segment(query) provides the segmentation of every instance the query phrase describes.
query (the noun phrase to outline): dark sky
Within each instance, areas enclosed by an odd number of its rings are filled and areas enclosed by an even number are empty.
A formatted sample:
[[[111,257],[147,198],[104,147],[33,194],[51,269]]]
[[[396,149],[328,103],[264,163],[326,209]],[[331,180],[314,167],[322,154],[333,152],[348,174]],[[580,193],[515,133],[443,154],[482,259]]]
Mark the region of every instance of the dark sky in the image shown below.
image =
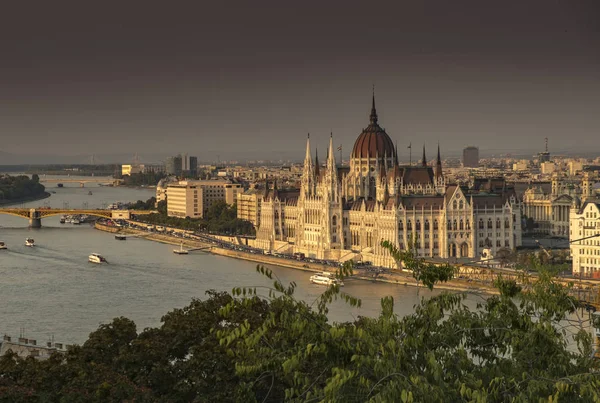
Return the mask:
[[[501,1],[419,0],[386,2],[364,1],[247,1],[111,2],[13,2],[3,5],[0,20],[0,151],[15,153],[84,154],[166,154],[181,151],[199,155],[203,160],[220,153],[220,159],[261,156],[268,158],[286,153],[301,160],[307,131],[324,153],[330,130],[347,153],[369,119],[371,88],[374,83],[380,122],[402,151],[409,144],[427,143],[432,155],[437,142],[450,153],[472,143],[490,151],[540,149],[548,136],[551,152],[600,149],[600,9],[598,0],[505,0]]]

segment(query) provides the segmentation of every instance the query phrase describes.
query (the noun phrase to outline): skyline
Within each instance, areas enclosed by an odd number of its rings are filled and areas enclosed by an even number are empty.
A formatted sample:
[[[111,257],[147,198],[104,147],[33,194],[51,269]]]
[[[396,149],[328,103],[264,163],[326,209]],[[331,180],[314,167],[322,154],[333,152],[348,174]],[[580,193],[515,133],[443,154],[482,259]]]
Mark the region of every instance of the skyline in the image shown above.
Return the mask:
[[[0,71],[0,138],[0,151],[17,155],[31,155],[42,149],[45,155],[174,154],[186,150],[202,159],[219,153],[222,159],[238,159],[243,153],[266,159],[274,153],[286,152],[301,160],[307,132],[320,150],[324,150],[331,130],[347,156],[358,134],[368,123],[371,89],[374,83],[380,122],[407,160],[409,142],[416,150],[424,142],[432,154],[439,141],[443,153],[458,154],[465,145],[478,145],[483,153],[501,153],[506,150],[542,151],[547,136],[551,153],[586,151],[599,147],[600,39],[592,2],[532,1],[483,5],[471,0],[449,5],[442,1],[390,5],[361,3],[284,5],[267,1],[261,9],[244,3],[166,9],[146,3],[140,8],[128,3],[117,8],[63,3],[59,6],[41,5],[35,15],[16,3],[10,6],[8,23],[1,27],[0,43],[5,51]]]

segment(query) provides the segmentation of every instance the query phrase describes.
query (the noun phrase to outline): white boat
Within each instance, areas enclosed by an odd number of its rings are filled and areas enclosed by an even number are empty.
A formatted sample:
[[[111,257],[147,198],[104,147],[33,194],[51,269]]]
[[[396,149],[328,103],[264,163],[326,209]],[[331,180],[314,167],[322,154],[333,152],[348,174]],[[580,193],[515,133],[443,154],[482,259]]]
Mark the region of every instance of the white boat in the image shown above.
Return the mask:
[[[27,238],[25,242],[25,246],[32,247],[36,244],[35,243],[34,239],[30,238]]]
[[[100,264],[104,263],[108,263],[106,259],[104,257],[97,253],[93,253],[89,255],[88,260],[89,262],[94,263]]]
[[[7,244],[6,246],[5,242],[0,241],[0,249],[7,249]]]
[[[187,255],[188,253],[188,251],[184,249],[183,248],[183,241],[180,246],[180,249],[174,249],[173,252],[177,254],[183,255]]]
[[[59,222],[62,224],[64,224],[66,222],[66,218],[63,214],[63,217],[62,215]]]
[[[335,285],[344,286],[344,283],[335,277],[335,274],[327,272],[323,272],[321,273],[315,274],[310,277],[310,282],[315,284],[322,285],[328,285],[326,286]]]
[[[79,218],[72,218],[71,223],[77,225],[79,225],[81,223]]]

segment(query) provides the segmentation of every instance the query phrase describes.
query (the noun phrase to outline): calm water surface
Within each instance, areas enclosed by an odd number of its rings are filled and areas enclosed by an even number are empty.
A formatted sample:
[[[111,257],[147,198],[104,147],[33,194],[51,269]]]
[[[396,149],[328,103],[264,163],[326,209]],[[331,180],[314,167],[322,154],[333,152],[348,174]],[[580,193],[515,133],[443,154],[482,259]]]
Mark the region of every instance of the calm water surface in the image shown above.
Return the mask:
[[[180,256],[172,253],[174,246],[133,238],[126,241],[116,241],[113,235],[95,230],[87,224],[79,226],[60,224],[58,216],[42,219],[42,229],[28,229],[26,219],[0,214],[0,240],[6,242],[9,250],[0,250],[0,333],[18,336],[20,328],[25,328],[26,336],[42,342],[53,335],[56,341],[67,343],[82,343],[99,324],[109,322],[113,317],[124,316],[136,321],[139,330],[159,325],[161,316],[172,309],[186,306],[193,297],[204,298],[207,290],[229,291],[235,286],[269,286],[272,282],[256,273],[254,263],[198,252]],[[331,321],[346,321],[361,316],[377,316],[380,310],[380,299],[388,294],[395,298],[396,312],[402,315],[410,313],[420,297],[432,295],[422,290],[419,297],[415,288],[349,279],[343,291],[362,299],[363,306],[359,309],[352,308],[339,301],[332,305],[329,316]],[[100,208],[117,201],[145,200],[154,195],[154,190],[101,187],[89,185],[81,189],[78,184],[67,184],[61,189],[50,183],[46,190],[55,192],[50,198],[21,205],[25,207],[84,208]],[[291,269],[271,267],[284,284],[294,281],[298,284],[297,297],[312,304],[325,288],[308,283],[309,273]],[[91,252],[100,253],[108,259],[110,265],[94,265],[86,261]],[[33,249],[23,245],[26,237],[34,237],[36,245]]]

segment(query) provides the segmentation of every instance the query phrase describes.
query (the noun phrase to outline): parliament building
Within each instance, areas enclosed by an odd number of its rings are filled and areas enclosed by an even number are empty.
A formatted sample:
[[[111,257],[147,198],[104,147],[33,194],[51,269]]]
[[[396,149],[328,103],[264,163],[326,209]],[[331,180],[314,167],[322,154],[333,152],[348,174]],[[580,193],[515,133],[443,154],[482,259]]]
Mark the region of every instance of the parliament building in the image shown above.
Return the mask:
[[[380,127],[373,97],[369,124],[356,139],[350,158],[349,167],[340,167],[336,163],[332,137],[330,140],[325,163],[321,165],[316,154],[313,161],[309,136],[307,143],[300,189],[289,190],[279,189],[276,183],[271,187],[267,186],[262,197],[259,226],[257,231],[256,246],[265,250],[282,253],[303,253],[308,257],[320,259],[367,261],[379,266],[396,267],[388,252],[380,245],[383,240],[393,242],[400,248],[406,248],[412,240],[419,255],[426,258],[462,258],[479,259],[485,249],[493,254],[501,250],[511,250],[521,244],[521,214],[514,190],[508,187],[503,178],[476,180],[466,186],[446,183],[442,169],[439,145],[435,166],[428,166],[424,148],[421,164],[405,166],[399,165],[397,149],[384,129]]]

